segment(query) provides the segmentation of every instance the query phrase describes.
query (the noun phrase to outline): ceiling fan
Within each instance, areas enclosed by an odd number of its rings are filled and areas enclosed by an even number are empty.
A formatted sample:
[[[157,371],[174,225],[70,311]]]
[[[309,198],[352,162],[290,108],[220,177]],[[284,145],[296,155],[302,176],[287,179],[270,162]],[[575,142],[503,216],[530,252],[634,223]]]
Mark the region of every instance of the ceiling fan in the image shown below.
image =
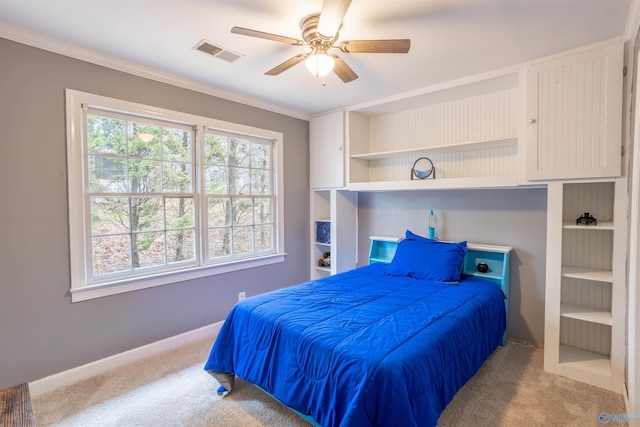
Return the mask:
[[[306,53],[299,54],[283,62],[265,73],[267,75],[278,75],[304,60],[310,72],[316,76],[323,76],[332,71],[345,83],[355,80],[359,77],[338,55],[328,53],[329,49],[335,48],[344,53],[408,53],[410,46],[410,39],[364,40],[354,40],[337,42],[339,36],[338,31],[342,25],[342,21],[351,3],[351,0],[324,0],[320,14],[310,15],[301,22],[302,39],[298,39],[235,26],[231,29],[232,33],[271,40],[298,46],[308,46],[311,50]]]

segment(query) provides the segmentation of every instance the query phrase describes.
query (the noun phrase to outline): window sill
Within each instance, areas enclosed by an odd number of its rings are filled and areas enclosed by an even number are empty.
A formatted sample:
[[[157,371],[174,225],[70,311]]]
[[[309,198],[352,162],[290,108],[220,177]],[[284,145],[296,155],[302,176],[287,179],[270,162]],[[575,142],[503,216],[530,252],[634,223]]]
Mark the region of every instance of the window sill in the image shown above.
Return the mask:
[[[287,253],[281,253],[248,260],[234,261],[228,263],[196,268],[175,272],[164,273],[146,277],[114,282],[109,282],[70,289],[71,299],[72,303],[149,288],[220,274],[267,265],[284,262]]]

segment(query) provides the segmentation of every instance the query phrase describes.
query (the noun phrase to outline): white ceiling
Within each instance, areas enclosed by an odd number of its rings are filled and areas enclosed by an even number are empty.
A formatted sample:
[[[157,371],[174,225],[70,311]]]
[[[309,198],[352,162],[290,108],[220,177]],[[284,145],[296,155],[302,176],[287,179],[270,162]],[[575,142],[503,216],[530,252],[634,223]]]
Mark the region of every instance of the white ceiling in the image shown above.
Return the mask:
[[[308,52],[307,48],[230,33],[231,26],[240,26],[300,39],[300,21],[307,16],[320,11],[323,0],[0,0],[0,21],[66,42],[280,106],[309,114],[330,110],[520,63],[591,43],[623,36],[632,0],[353,0],[340,29],[340,40],[367,39],[411,38],[411,48],[408,54],[339,54],[360,77],[346,85],[334,74],[327,75],[325,87],[301,63],[277,76],[265,76],[264,72],[296,54]],[[192,49],[202,38],[243,55],[240,60],[230,63]]]

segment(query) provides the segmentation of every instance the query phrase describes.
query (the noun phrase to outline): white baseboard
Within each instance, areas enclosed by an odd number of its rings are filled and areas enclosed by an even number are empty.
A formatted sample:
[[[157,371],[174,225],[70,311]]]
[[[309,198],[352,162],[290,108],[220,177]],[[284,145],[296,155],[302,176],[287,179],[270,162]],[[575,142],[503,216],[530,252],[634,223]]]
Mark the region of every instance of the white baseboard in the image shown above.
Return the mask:
[[[31,382],[29,386],[31,397],[35,397],[48,392],[103,373],[107,371],[142,359],[189,343],[203,338],[216,336],[224,322],[220,321],[194,330],[136,348],[65,371]]]

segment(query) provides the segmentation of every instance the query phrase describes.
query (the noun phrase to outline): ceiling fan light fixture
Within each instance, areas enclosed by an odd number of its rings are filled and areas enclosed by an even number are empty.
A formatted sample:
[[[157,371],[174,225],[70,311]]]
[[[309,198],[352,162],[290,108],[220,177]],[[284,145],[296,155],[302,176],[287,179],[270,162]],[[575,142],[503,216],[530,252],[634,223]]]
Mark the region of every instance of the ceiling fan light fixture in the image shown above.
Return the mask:
[[[334,69],[335,61],[333,57],[329,55],[324,51],[317,51],[312,54],[306,59],[305,64],[310,73],[317,77],[321,77],[325,76],[330,73]]]

